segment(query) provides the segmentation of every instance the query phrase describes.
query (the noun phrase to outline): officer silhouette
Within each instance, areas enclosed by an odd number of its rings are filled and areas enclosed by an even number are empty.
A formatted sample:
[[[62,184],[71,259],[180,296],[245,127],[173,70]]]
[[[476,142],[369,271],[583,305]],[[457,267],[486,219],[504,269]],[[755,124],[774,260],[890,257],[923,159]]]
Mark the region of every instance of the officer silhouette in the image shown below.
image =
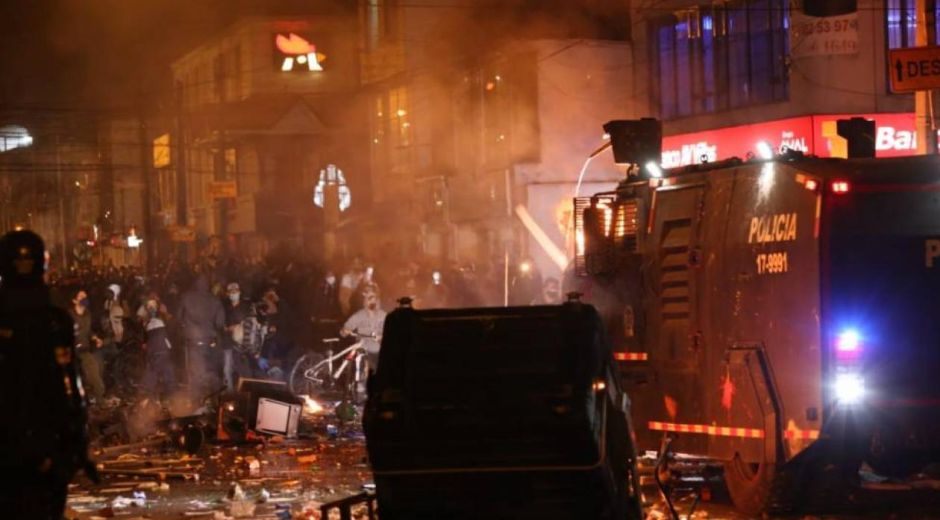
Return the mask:
[[[15,231],[0,237],[0,412],[4,417],[4,424],[0,430],[0,472],[5,478],[0,490],[0,513],[4,518],[29,519],[60,519],[64,512],[68,484],[79,468],[83,468],[96,481],[97,475],[87,457],[87,430],[84,396],[76,366],[73,324],[66,311],[53,306],[44,280],[45,264],[45,248],[40,236],[28,231]]]

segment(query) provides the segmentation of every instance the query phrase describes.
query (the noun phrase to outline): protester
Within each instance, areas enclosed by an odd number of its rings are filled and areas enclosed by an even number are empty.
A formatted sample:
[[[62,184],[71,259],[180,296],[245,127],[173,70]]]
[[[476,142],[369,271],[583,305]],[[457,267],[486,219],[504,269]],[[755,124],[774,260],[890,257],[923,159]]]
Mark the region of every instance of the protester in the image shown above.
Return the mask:
[[[146,336],[146,369],[143,377],[142,388],[146,395],[154,399],[162,398],[167,399],[175,392],[176,379],[170,355],[173,346],[169,339],[165,322],[165,314],[161,314],[160,303],[155,299],[149,299],[144,306],[147,317],[145,324]]]
[[[98,403],[102,402],[105,392],[103,377],[103,366],[104,362],[99,352],[102,342],[92,329],[93,322],[90,308],[90,301],[84,289],[78,289],[73,298],[69,314],[74,323],[75,343],[83,383],[85,384],[87,394],[92,402]]]
[[[223,329],[225,322],[224,309],[219,299],[211,294],[207,278],[201,274],[196,279],[191,289],[183,294],[180,307],[180,321],[186,349],[187,377],[191,398],[199,402],[210,394],[218,390],[218,376],[221,363],[217,342],[219,332]]]

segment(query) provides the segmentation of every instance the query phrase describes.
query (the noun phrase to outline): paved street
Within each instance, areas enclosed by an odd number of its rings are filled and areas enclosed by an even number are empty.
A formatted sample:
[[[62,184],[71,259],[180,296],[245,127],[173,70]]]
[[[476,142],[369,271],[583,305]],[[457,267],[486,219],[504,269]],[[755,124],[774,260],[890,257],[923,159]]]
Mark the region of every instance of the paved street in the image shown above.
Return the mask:
[[[127,450],[114,446],[98,453],[97,460],[104,475],[101,485],[94,485],[83,476],[71,487],[68,516],[77,519],[120,518],[178,519],[183,518],[258,518],[262,519],[319,518],[320,505],[370,490],[372,480],[367,462],[364,439],[357,422],[341,425],[329,409],[319,415],[306,415],[301,428],[302,439],[290,440],[277,437],[266,437],[247,444],[205,444],[196,455],[189,455],[169,442]],[[940,519],[940,502],[936,491],[910,489],[909,485],[887,483],[861,490],[849,500],[857,505],[836,506],[834,510],[795,515],[786,518],[847,520],[884,518],[901,519]],[[692,515],[694,519],[744,520],[748,517],[733,510],[718,471],[702,471],[706,466],[683,465],[683,478],[673,496],[677,513],[684,518],[691,509],[696,490],[704,489]],[[648,503],[647,519],[669,519],[668,509],[652,479],[650,461],[645,459],[641,471],[644,497]],[[361,517],[365,517],[365,507],[353,509]],[[337,426],[335,436],[329,433],[330,425]]]

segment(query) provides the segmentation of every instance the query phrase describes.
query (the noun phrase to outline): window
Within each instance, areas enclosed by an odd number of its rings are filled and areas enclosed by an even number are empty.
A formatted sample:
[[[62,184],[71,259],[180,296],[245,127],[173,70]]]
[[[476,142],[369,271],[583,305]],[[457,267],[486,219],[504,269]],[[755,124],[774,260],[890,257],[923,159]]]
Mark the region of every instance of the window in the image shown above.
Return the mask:
[[[916,37],[916,0],[887,0],[886,5],[887,42],[889,49],[901,48],[914,46]]]
[[[784,0],[751,0],[745,3],[724,3],[711,6],[686,9],[653,22],[651,33],[653,94],[662,118],[666,119],[784,100],[788,97],[785,58],[788,49],[788,2]]]
[[[414,173],[414,131],[413,127],[407,87],[396,87],[373,98],[370,129],[372,144],[372,160],[378,171],[392,175],[404,175]],[[380,186],[376,186],[379,192],[383,191]]]

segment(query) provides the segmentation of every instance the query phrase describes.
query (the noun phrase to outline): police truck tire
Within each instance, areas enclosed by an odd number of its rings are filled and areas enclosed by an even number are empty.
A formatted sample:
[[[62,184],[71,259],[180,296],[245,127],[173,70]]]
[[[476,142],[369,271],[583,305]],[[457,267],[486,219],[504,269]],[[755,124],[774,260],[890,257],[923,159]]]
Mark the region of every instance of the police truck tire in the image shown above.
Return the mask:
[[[730,496],[736,508],[740,511],[750,516],[757,516],[768,510],[779,473],[775,464],[766,463],[752,464],[744,462],[738,454],[733,459],[724,463],[724,479]]]

